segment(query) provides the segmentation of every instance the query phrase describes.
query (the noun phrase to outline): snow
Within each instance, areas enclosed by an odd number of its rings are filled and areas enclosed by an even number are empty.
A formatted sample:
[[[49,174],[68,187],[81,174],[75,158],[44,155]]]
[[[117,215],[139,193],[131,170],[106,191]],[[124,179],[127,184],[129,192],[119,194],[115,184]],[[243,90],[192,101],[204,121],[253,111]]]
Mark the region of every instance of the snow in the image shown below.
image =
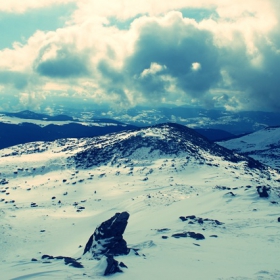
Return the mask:
[[[280,127],[269,127],[264,129],[263,129],[253,133],[243,136],[239,138],[228,140],[229,141],[219,142],[218,144],[231,150],[248,155],[257,160],[258,160],[264,164],[268,165],[274,168],[280,168],[280,160],[278,156],[280,152]]]
[[[29,123],[43,127],[50,125],[56,125],[60,126],[68,124],[75,123],[85,126],[105,127],[108,126],[127,126],[124,124],[119,124],[112,122],[105,122],[107,121],[101,122],[96,122],[88,120],[89,121],[76,120],[62,121],[58,121],[50,120],[52,121],[45,120],[29,119],[25,119],[14,117],[7,116],[3,114],[0,114],[0,122],[2,123],[18,125],[24,123]]]
[[[272,204],[271,201],[279,202],[279,174],[272,169],[265,171],[246,169],[243,162],[235,163],[224,161],[219,157],[202,152],[211,161],[212,165],[200,164],[193,158],[186,159],[185,155],[160,157],[156,153],[152,156],[143,149],[132,155],[133,168],[119,159],[117,163],[90,167],[86,169],[77,169],[74,164],[69,164],[68,157],[90,146],[90,139],[71,139],[46,143],[40,142],[17,146],[0,151],[0,161],[1,179],[6,179],[9,183],[0,185],[0,204],[1,232],[0,249],[1,279],[104,279],[105,260],[92,260],[82,255],[85,244],[98,225],[111,217],[117,212],[128,211],[130,216],[124,236],[129,248],[139,248],[139,257],[132,252],[128,255],[115,258],[128,266],[124,271],[109,278],[126,280],[161,279],[280,279],[279,259],[280,225],[277,221],[279,215],[279,204]],[[57,256],[82,257],[80,261],[85,268],[74,268],[66,265],[60,260],[41,260],[43,254]],[[217,220],[225,224],[215,225],[210,222],[189,224],[178,217],[189,215]],[[191,231],[205,235],[205,240],[197,240],[190,238],[172,238],[173,234],[185,231]],[[270,198],[260,199],[255,189],[257,185],[272,186]],[[159,134],[154,130],[145,135],[155,136]],[[115,141],[125,138],[123,133]],[[36,203],[37,207],[31,207],[31,202]],[[85,208],[78,212],[80,206]],[[222,189],[223,185],[230,189]],[[34,257],[38,261],[30,261]],[[169,238],[163,239],[163,235]]]

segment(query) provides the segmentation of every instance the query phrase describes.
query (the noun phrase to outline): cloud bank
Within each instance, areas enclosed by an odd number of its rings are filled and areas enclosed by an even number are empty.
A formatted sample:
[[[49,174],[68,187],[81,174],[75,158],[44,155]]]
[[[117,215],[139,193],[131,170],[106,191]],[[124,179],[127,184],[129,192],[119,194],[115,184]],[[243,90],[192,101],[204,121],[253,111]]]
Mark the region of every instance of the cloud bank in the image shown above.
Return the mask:
[[[232,110],[263,110],[280,111],[280,81],[278,77],[280,61],[279,13],[280,9],[277,0],[234,1],[218,0],[200,0],[192,4],[187,1],[179,0],[175,3],[158,1],[110,0],[104,2],[83,0],[76,1],[77,9],[66,18],[64,27],[50,31],[37,31],[23,44],[14,42],[13,47],[0,50],[0,97],[7,99],[7,91],[14,97],[9,106],[16,108],[26,105],[26,100],[35,100],[38,94],[38,104],[46,100],[61,97],[86,99],[93,103],[108,103],[119,108],[125,108],[141,104],[156,106],[167,104],[192,104],[207,107],[222,107]],[[31,9],[43,9],[48,6],[72,2],[66,0],[57,1],[45,0],[36,5],[34,1],[14,1],[0,4],[0,11],[12,13],[23,13]]]

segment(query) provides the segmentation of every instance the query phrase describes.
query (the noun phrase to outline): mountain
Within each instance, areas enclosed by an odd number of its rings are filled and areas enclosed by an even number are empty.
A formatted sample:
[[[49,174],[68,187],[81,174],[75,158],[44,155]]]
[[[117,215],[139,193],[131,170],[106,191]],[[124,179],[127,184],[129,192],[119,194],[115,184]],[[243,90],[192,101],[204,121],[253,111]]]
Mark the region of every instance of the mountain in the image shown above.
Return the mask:
[[[261,129],[266,127],[280,125],[280,113],[273,112],[251,111],[228,111],[222,108],[208,109],[197,107],[178,106],[166,107],[150,107],[138,106],[124,110],[114,110],[111,108],[103,108],[94,106],[95,109],[91,110],[93,106],[88,107],[85,105],[82,112],[78,110],[64,108],[63,113],[73,116],[78,119],[86,117],[89,119],[96,118],[108,118],[131,124],[139,127],[143,127],[168,122],[178,123],[196,129],[213,129],[222,130],[235,135],[247,134]],[[57,108],[57,112],[61,112],[61,107]]]
[[[74,121],[72,117],[61,115],[52,117],[47,115],[39,114],[29,111],[25,111],[17,113],[5,113],[0,116],[0,149],[20,144],[36,141],[51,141],[64,138],[69,138],[90,137],[136,128],[134,126],[108,119],[99,119],[89,122]]]
[[[196,131],[208,139],[212,141],[217,141],[228,140],[234,138],[238,137],[237,136],[233,134],[223,130],[217,129],[201,129],[197,128]]]
[[[64,139],[48,142],[33,142],[0,150],[0,173],[1,264],[2,279],[104,279],[104,274],[113,270],[106,268],[106,262],[119,269],[114,260],[121,264],[122,272],[109,277],[121,279],[182,279],[186,277],[193,279],[278,279],[280,275],[278,262],[279,224],[279,187],[280,175],[277,171],[249,158],[239,155],[208,140],[193,130],[177,124],[171,123],[90,138]],[[108,241],[119,240],[125,249],[125,254],[115,253],[114,258],[104,255]],[[125,218],[125,231],[121,229],[119,235],[110,237],[108,232],[119,217]],[[266,190],[268,197],[260,197],[259,190]]]
[[[169,156],[182,156],[187,159],[194,159],[201,164],[207,163],[211,165],[211,162],[214,161],[214,157],[219,157],[224,160],[236,163],[243,161],[250,167],[257,167],[261,169],[262,167],[257,161],[234,154],[230,151],[208,140],[192,129],[173,123],[162,124],[127,132],[116,134],[110,136],[96,137],[94,143],[92,140],[84,145],[82,151],[80,151],[73,157],[77,167],[87,168],[94,166],[112,164],[118,164],[122,159],[126,160],[136,158],[139,160],[143,160],[147,158],[159,158]]]
[[[73,121],[73,118],[66,115],[49,116],[49,115],[37,113],[27,110],[25,110],[20,112],[14,113],[4,112],[0,113],[3,114],[7,116],[19,118],[24,119],[42,120],[47,121]]]
[[[253,133],[234,139],[229,140],[227,141],[219,142],[220,145],[239,153],[249,156],[260,161],[261,162],[274,168],[280,168],[280,161],[279,157],[280,153],[280,127],[268,127]]]

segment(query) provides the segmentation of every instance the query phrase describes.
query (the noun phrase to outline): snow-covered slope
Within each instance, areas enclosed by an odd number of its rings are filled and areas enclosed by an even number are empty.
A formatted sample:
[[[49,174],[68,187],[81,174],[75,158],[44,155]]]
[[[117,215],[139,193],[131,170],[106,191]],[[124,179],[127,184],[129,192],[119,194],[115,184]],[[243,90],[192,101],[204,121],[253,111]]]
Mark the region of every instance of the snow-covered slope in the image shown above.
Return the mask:
[[[104,268],[102,260],[91,260],[82,256],[85,245],[95,228],[102,222],[110,218],[117,212],[127,211],[130,215],[124,238],[128,242],[128,247],[138,249],[139,255],[131,254],[115,258],[125,263],[129,269],[109,277],[116,279],[235,279],[280,279],[279,260],[280,225],[277,221],[279,214],[279,174],[275,171],[247,158],[236,155],[225,149],[209,142],[192,130],[173,124],[167,124],[139,130],[93,138],[60,140],[52,142],[39,142],[16,146],[0,151],[0,182],[1,278],[6,279],[103,279]],[[79,258],[84,268],[76,268],[65,265],[63,261],[40,259],[45,254]],[[171,235],[190,231],[203,234],[204,240],[196,240],[190,237],[175,238]],[[270,198],[260,198],[256,190],[258,185],[271,187]]]
[[[242,137],[218,143],[222,146],[232,150],[238,153],[241,153],[249,156],[263,163],[276,168],[280,168],[280,127],[269,127],[247,135]]]

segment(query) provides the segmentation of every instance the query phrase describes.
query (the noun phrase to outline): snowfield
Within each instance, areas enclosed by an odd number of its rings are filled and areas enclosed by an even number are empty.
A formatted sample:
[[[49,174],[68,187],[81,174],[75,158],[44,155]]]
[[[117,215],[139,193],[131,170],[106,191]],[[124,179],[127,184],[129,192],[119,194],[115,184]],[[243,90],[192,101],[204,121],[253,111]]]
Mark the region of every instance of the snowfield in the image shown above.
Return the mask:
[[[130,132],[124,132],[96,138],[59,140],[52,142],[43,142],[31,143],[0,150],[0,186],[1,248],[0,252],[1,272],[1,279],[104,279],[105,259],[94,260],[83,254],[85,245],[97,226],[118,212],[127,211],[130,215],[124,236],[129,248],[137,249],[138,256],[131,251],[128,255],[115,257],[118,261],[122,261],[128,268],[123,268],[123,273],[117,273],[106,278],[123,280],[164,279],[280,279],[279,257],[280,229],[279,216],[280,175],[276,170],[262,166],[236,155],[224,154],[229,152],[211,144],[191,131],[181,131],[179,126],[166,125]],[[55,256],[65,256],[78,259],[84,268],[71,267],[58,259],[41,259],[44,254]],[[260,198],[256,190],[256,186],[266,186],[271,188],[269,198]],[[177,237],[186,232],[201,233],[206,239],[199,240],[189,237]],[[166,151],[162,141],[166,141],[170,149]],[[178,152],[173,151],[177,146]]]
[[[253,158],[261,162],[274,168],[280,169],[280,161],[279,157],[280,151],[280,127],[268,127],[253,133],[237,138],[226,141],[220,142],[218,144],[229,149],[239,153],[248,155]]]

